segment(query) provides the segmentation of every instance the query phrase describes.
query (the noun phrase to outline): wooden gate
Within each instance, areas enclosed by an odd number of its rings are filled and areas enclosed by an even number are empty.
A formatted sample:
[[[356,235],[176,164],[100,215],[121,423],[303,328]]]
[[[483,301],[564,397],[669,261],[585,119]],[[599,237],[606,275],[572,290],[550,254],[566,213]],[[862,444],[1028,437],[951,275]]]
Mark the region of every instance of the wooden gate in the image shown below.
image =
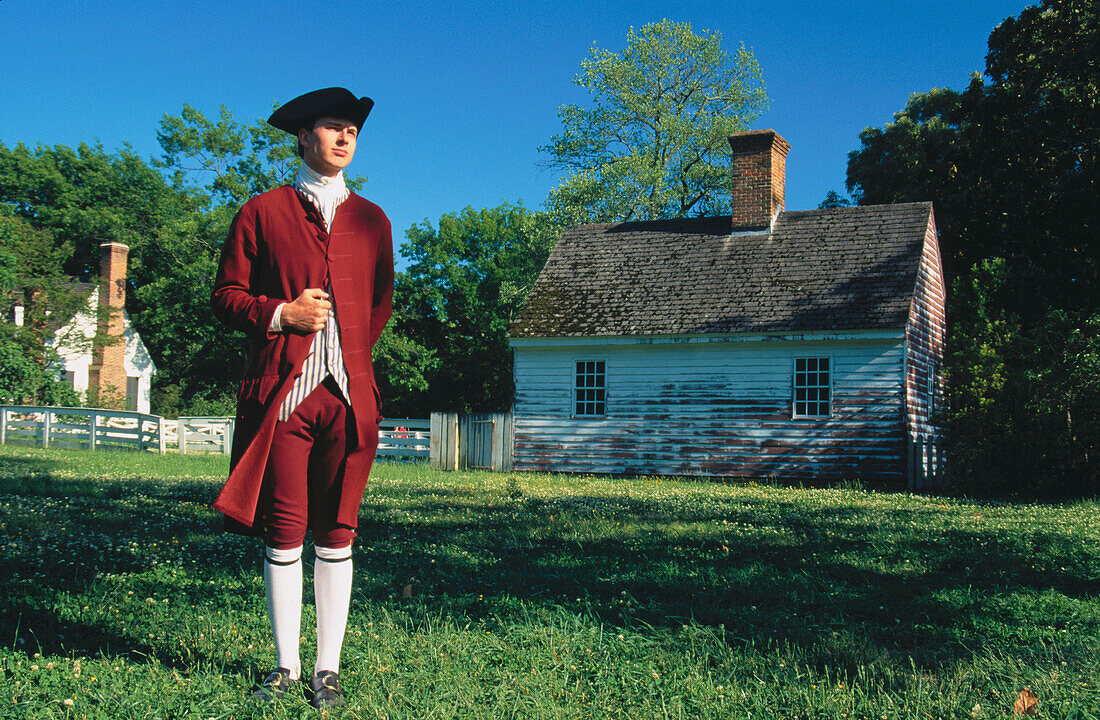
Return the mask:
[[[433,412],[431,416],[431,430],[430,463],[433,468],[446,470],[479,469],[506,471],[512,469],[512,413],[475,413],[469,414]]]

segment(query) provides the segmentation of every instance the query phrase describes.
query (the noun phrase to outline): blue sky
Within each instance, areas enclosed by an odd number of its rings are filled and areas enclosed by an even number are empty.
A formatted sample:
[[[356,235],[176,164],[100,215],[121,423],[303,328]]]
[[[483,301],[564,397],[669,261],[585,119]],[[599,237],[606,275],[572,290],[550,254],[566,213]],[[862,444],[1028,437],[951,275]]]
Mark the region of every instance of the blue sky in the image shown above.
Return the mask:
[[[0,142],[55,145],[99,141],[110,151],[128,142],[145,159],[159,155],[155,132],[164,113],[178,114],[186,102],[213,117],[224,104],[240,121],[266,117],[273,103],[318,87],[343,85],[377,102],[362,134],[352,171],[370,178],[362,193],[382,206],[392,219],[397,244],[409,226],[470,205],[478,208],[519,201],[538,209],[559,176],[541,166],[539,150],[560,128],[556,109],[565,103],[588,103],[588,94],[572,82],[593,44],[616,52],[624,47],[628,29],[666,18],[691,22],[696,31],[719,31],[728,51],[743,42],[759,60],[772,105],[754,127],[775,129],[792,144],[787,163],[787,209],[815,208],[830,188],[843,192],[847,153],[857,147],[862,128],[887,124],[911,94],[937,87],[965,88],[971,73],[983,71],[988,34],[1001,20],[1027,7],[1023,1],[821,2],[615,2],[564,0],[553,2],[287,2],[251,0],[118,2],[41,0],[0,0]]]

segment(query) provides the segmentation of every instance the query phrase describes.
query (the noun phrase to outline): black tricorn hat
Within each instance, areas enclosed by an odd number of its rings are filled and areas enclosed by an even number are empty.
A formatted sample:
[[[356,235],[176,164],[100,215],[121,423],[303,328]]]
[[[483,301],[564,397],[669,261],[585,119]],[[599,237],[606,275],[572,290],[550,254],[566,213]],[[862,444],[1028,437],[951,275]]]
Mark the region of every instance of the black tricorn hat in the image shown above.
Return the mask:
[[[283,131],[296,135],[301,128],[311,129],[318,118],[331,117],[352,121],[360,130],[375,103],[368,97],[358,98],[346,88],[332,87],[309,92],[292,99],[275,110],[267,120],[269,124]]]

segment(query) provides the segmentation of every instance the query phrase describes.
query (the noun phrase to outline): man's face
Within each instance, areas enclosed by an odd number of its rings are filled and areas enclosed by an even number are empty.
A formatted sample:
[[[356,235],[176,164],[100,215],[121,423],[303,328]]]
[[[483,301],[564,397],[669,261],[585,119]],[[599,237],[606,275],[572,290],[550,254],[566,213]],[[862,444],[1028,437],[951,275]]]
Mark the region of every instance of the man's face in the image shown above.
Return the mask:
[[[315,171],[322,175],[331,177],[336,175],[351,162],[356,148],[357,128],[355,124],[347,120],[330,117],[323,117],[316,122],[312,130],[299,129],[299,141],[302,147],[304,161]]]

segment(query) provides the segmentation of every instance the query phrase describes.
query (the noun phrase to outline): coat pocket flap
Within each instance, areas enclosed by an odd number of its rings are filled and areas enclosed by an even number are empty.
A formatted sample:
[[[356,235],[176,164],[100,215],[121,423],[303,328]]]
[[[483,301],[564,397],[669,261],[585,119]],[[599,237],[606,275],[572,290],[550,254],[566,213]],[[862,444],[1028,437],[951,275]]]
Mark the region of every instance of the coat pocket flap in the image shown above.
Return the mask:
[[[279,380],[279,374],[277,374],[247,378],[242,382],[239,393],[238,399],[238,403],[253,401],[265,404]]]

